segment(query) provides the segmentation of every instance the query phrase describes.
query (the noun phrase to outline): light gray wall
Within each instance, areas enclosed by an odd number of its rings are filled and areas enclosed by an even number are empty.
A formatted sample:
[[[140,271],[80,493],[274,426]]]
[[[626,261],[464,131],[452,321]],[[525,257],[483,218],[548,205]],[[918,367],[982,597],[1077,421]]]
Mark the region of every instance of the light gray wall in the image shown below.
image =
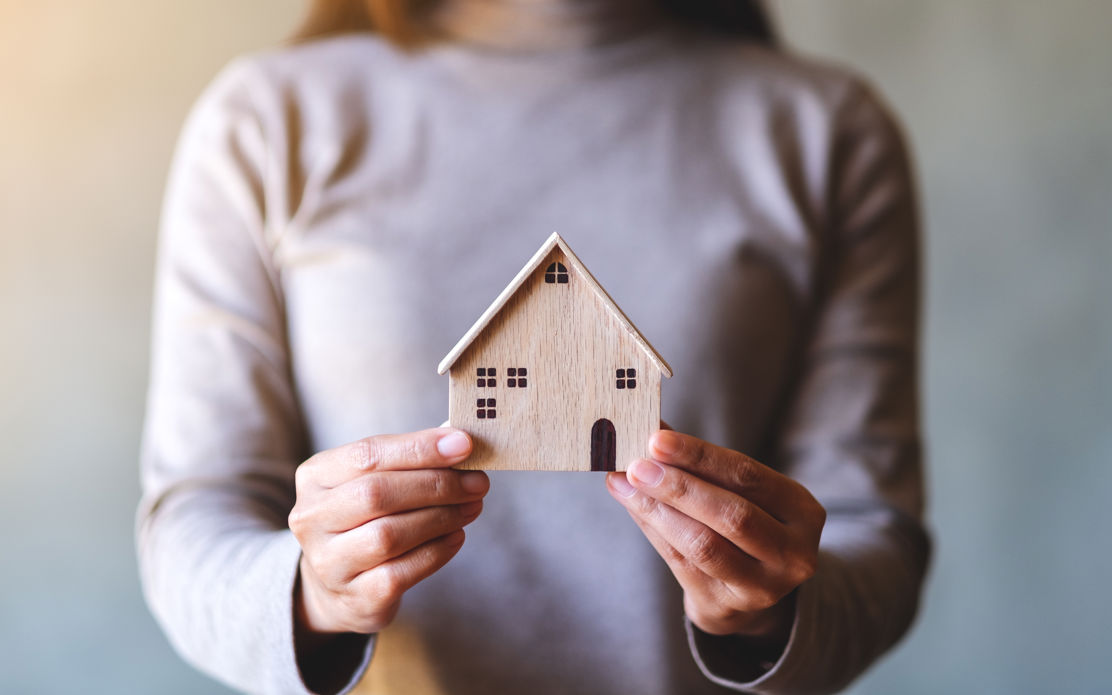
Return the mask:
[[[1112,690],[1108,666],[1109,601],[1112,468],[1112,277],[1104,270],[1112,258],[1112,2],[1073,0],[1055,2],[834,0],[781,0],[775,4],[793,46],[852,64],[872,77],[902,114],[918,157],[928,231],[929,294],[925,372],[936,558],[922,619],[906,642],[857,685],[854,693],[1094,693]],[[176,658],[140,602],[131,542],[132,515],[138,495],[135,464],[145,377],[153,237],[169,153],[187,106],[219,66],[236,53],[272,44],[290,29],[301,7],[297,0],[170,3],[110,0],[94,3],[0,0],[0,494],[0,690],[6,693],[223,692]]]

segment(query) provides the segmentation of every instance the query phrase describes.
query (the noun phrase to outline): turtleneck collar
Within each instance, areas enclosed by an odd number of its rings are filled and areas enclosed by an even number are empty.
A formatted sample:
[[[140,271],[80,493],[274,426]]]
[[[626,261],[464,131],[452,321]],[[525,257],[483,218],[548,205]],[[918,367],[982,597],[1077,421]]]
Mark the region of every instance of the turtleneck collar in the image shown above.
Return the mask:
[[[573,48],[584,48],[622,40],[639,34],[662,23],[662,16],[653,0],[441,0],[430,13],[429,20],[432,31],[445,40],[467,44],[486,49],[512,52],[537,53]]]

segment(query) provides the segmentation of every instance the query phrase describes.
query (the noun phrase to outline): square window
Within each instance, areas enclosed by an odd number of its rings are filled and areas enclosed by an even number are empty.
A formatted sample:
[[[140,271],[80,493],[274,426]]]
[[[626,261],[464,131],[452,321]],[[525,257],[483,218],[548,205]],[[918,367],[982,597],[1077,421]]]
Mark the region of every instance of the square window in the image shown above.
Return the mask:
[[[507,387],[512,388],[516,387],[516,381],[518,381],[514,378],[508,378],[507,381]]]
[[[518,384],[520,388],[526,388],[527,386],[527,379],[525,378],[519,378],[518,380]]]
[[[489,367],[488,370],[488,376],[492,376],[490,377],[496,376],[496,369],[493,367]]]
[[[484,409],[478,409],[477,412],[477,418],[480,419],[485,419],[486,417],[486,412],[488,412]]]
[[[477,381],[477,387],[482,388],[486,386],[486,379],[482,378],[478,378]]]
[[[496,417],[496,411],[492,409],[489,409],[486,411],[487,415],[487,419],[495,419]]]
[[[492,388],[496,387],[496,379],[491,378],[487,380],[487,385]]]
[[[486,370],[487,369],[479,367],[481,368],[477,368],[477,376],[486,376]]]
[[[626,383],[624,379],[621,379],[617,380],[616,385],[617,389],[621,390],[625,389],[625,383]]]
[[[526,377],[527,375],[527,368],[521,366],[518,370],[518,376],[522,377]]]
[[[626,374],[626,370],[624,369],[617,369],[616,372],[616,378],[621,379],[625,378]]]
[[[477,406],[478,408],[482,408],[486,406],[486,399],[480,398],[481,399],[477,399]]]
[[[626,371],[626,376],[629,378],[634,378],[637,376],[636,371],[636,369],[632,368],[628,368]]]
[[[515,377],[517,374],[517,369],[513,367],[511,367],[507,369],[507,376],[511,377]]]
[[[488,398],[490,399],[487,399],[487,406],[488,408],[492,408],[496,407],[496,399],[492,398]]]
[[[634,379],[628,379],[627,382],[627,388],[630,389],[635,389],[636,387],[636,380]]]

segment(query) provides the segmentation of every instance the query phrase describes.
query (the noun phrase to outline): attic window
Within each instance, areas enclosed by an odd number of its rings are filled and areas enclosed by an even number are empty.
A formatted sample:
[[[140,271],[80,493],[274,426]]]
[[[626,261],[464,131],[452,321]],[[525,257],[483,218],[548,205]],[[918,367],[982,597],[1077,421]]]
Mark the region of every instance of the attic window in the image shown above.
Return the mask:
[[[507,370],[507,377],[506,384],[508,388],[527,388],[527,368],[523,367],[509,367]]]
[[[476,399],[476,415],[478,419],[496,419],[496,398]]]
[[[496,387],[497,383],[496,374],[496,368],[492,367],[479,367],[477,370],[477,387],[482,388],[490,387],[491,388]]]
[[[549,284],[566,284],[570,281],[567,269],[562,263],[554,262],[548,266],[545,272],[545,282]]]
[[[637,384],[636,378],[637,376],[635,368],[628,368],[622,369],[620,368],[616,370],[616,388],[620,390],[627,389],[635,389]]]

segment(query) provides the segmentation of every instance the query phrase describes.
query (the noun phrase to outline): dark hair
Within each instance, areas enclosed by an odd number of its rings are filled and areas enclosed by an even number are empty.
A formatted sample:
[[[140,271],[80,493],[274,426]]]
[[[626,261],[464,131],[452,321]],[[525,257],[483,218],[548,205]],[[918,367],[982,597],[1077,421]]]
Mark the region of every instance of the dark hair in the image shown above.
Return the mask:
[[[759,0],[655,0],[669,15],[682,22],[707,32],[749,40],[775,47],[777,42],[773,26],[763,2]]]
[[[346,32],[373,31],[381,34],[398,45],[413,46],[426,39],[414,17],[429,5],[431,0],[311,0],[308,15],[294,38],[304,40]],[[677,21],[703,31],[757,42],[772,46],[777,43],[774,30],[762,0],[655,0],[666,13]]]

